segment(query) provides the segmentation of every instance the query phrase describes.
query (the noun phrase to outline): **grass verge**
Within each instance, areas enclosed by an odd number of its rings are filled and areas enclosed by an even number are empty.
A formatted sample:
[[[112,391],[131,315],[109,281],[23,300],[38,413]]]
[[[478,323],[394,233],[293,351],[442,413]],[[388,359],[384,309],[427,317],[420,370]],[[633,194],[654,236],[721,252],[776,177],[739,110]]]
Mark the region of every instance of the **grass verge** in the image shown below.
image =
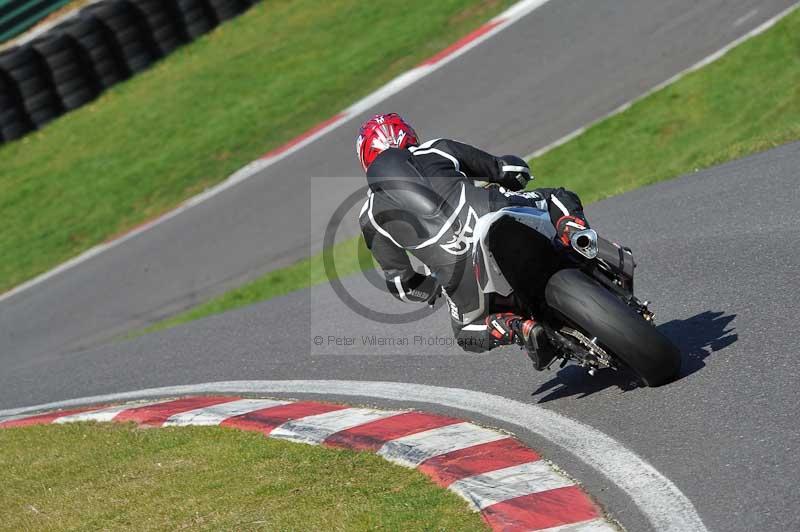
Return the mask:
[[[594,126],[582,135],[530,162],[537,177],[536,186],[564,186],[578,192],[587,203],[767,149],[800,138],[800,12],[795,12],[766,33],[744,43],[716,62],[639,102],[631,108]],[[171,326],[325,282],[320,254],[289,267],[278,270],[160,324],[156,328]],[[359,270],[354,251],[360,238],[338,244],[336,263],[341,277]]]
[[[456,495],[437,486],[419,472],[388,463],[376,455],[265,439],[261,434],[211,427],[188,427],[148,430],[122,424],[71,424],[0,430],[0,501],[0,522],[6,530],[175,530],[187,528],[195,530],[487,530],[482,520]]]
[[[216,183],[249,162],[310,128],[456,40],[514,1],[510,0],[451,0],[366,3],[358,0],[272,0],[257,3],[250,11],[168,57],[146,72],[112,89],[91,104],[65,116],[19,141],[0,146],[0,208],[4,226],[0,236],[0,293],[98,244],[174,207],[177,203]]]

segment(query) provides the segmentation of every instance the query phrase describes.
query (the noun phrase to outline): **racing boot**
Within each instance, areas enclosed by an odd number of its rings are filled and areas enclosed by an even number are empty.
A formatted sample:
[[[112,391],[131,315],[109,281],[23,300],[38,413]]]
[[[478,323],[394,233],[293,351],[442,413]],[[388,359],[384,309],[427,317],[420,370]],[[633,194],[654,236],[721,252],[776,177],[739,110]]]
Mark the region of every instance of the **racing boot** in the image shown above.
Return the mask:
[[[541,371],[547,368],[557,355],[556,351],[547,337],[543,327],[532,319],[520,320],[511,323],[516,335],[517,342],[524,347],[536,370]]]
[[[515,343],[525,348],[526,352],[533,363],[534,368],[540,371],[546,368],[556,356],[555,350],[546,337],[543,327],[530,319],[525,319],[518,315],[511,313],[497,313],[486,316],[485,323],[492,337],[498,345],[508,345]]]
[[[488,331],[496,345],[510,345],[516,342],[515,337],[515,332],[512,324],[522,319],[519,315],[508,312],[504,313],[497,313],[488,315],[485,319],[485,323]]]

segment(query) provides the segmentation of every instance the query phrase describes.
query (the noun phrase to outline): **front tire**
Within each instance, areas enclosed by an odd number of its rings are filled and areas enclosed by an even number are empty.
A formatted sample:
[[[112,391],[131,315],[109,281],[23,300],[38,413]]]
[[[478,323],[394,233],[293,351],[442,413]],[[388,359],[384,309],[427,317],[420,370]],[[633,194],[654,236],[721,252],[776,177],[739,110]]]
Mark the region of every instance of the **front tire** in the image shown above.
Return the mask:
[[[680,351],[670,340],[611,292],[582,272],[576,269],[565,269],[554,274],[548,282],[545,292],[546,303],[591,337],[597,337],[599,342],[634,371],[648,387],[660,386],[674,380],[679,373],[681,361]]]

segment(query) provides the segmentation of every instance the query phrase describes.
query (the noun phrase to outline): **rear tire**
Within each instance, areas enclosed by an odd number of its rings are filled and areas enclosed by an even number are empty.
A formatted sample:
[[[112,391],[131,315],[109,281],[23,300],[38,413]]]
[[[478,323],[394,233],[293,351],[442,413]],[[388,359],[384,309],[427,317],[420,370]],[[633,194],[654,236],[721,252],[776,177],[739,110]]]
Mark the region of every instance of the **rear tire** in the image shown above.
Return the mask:
[[[555,273],[548,282],[544,295],[549,306],[559,312],[570,322],[589,336],[598,338],[598,342],[633,370],[647,386],[659,386],[672,381],[678,376],[681,363],[681,352],[671,341],[616,296],[579,270],[567,269]]]

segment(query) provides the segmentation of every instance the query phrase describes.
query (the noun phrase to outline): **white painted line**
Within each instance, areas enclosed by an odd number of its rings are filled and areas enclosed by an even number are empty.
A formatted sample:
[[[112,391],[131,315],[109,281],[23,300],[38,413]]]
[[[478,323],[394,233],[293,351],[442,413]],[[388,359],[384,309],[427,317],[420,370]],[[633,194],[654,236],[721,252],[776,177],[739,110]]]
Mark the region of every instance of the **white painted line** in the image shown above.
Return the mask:
[[[609,523],[602,519],[596,519],[579,523],[565,525],[539,530],[536,532],[618,532],[617,528],[610,525]]]
[[[86,422],[90,421],[101,422],[110,422],[122,411],[149,405],[156,404],[164,401],[154,401],[137,404],[127,404],[78,413],[57,418],[51,423],[61,424],[77,422]]]
[[[340,114],[340,118],[287,149],[273,156],[251,162],[220,183],[189,199],[174,209],[116,239],[96,246],[58,266],[0,295],[0,303],[81,264],[157,226],[231,188],[251,178],[261,171],[305,147],[372,107],[454,60],[513,24],[550,0],[522,0],[494,18],[492,22],[504,20],[494,28],[433,65],[421,65],[399,76],[352,105]]]
[[[262,409],[287,404],[287,401],[244,399],[234,401],[196,409],[174,415],[167,419],[163,426],[211,426],[218,425],[229,418],[245,414]]]
[[[569,479],[556,473],[548,463],[540,460],[493,471],[459,480],[450,485],[448,489],[457,493],[469,501],[471,505],[480,510],[492,505],[511,499],[545,491],[566,487],[575,485]]]
[[[746,41],[764,32],[800,7],[800,3],[795,3],[750,31],[686,69],[660,83],[638,96],[597,119],[545,146],[536,150],[524,157],[526,161],[542,155],[562,145],[579,136],[593,126],[628,109],[634,104],[656,92],[676,82],[685,76],[706,66],[722,57],[734,48]]]
[[[340,410],[306,417],[290,421],[276,428],[270,433],[270,437],[290,440],[303,443],[320,444],[332,434],[374,421],[397,415],[402,412],[354,408]]]
[[[691,502],[678,487],[641,457],[601,431],[545,408],[482,392],[409,383],[323,380],[276,380],[272,381],[234,381],[156,388],[123,393],[110,394],[0,411],[0,419],[29,412],[155,397],[170,397],[203,393],[226,394],[270,394],[277,393],[372,398],[437,405],[477,414],[509,424],[548,440],[594,469],[625,493],[648,520],[653,528],[661,532],[708,532]]]
[[[415,467],[430,458],[469,447],[508,438],[508,436],[497,431],[487,429],[467,422],[463,422],[417,433],[386,442],[377,453],[381,456],[392,462],[408,467]]]

